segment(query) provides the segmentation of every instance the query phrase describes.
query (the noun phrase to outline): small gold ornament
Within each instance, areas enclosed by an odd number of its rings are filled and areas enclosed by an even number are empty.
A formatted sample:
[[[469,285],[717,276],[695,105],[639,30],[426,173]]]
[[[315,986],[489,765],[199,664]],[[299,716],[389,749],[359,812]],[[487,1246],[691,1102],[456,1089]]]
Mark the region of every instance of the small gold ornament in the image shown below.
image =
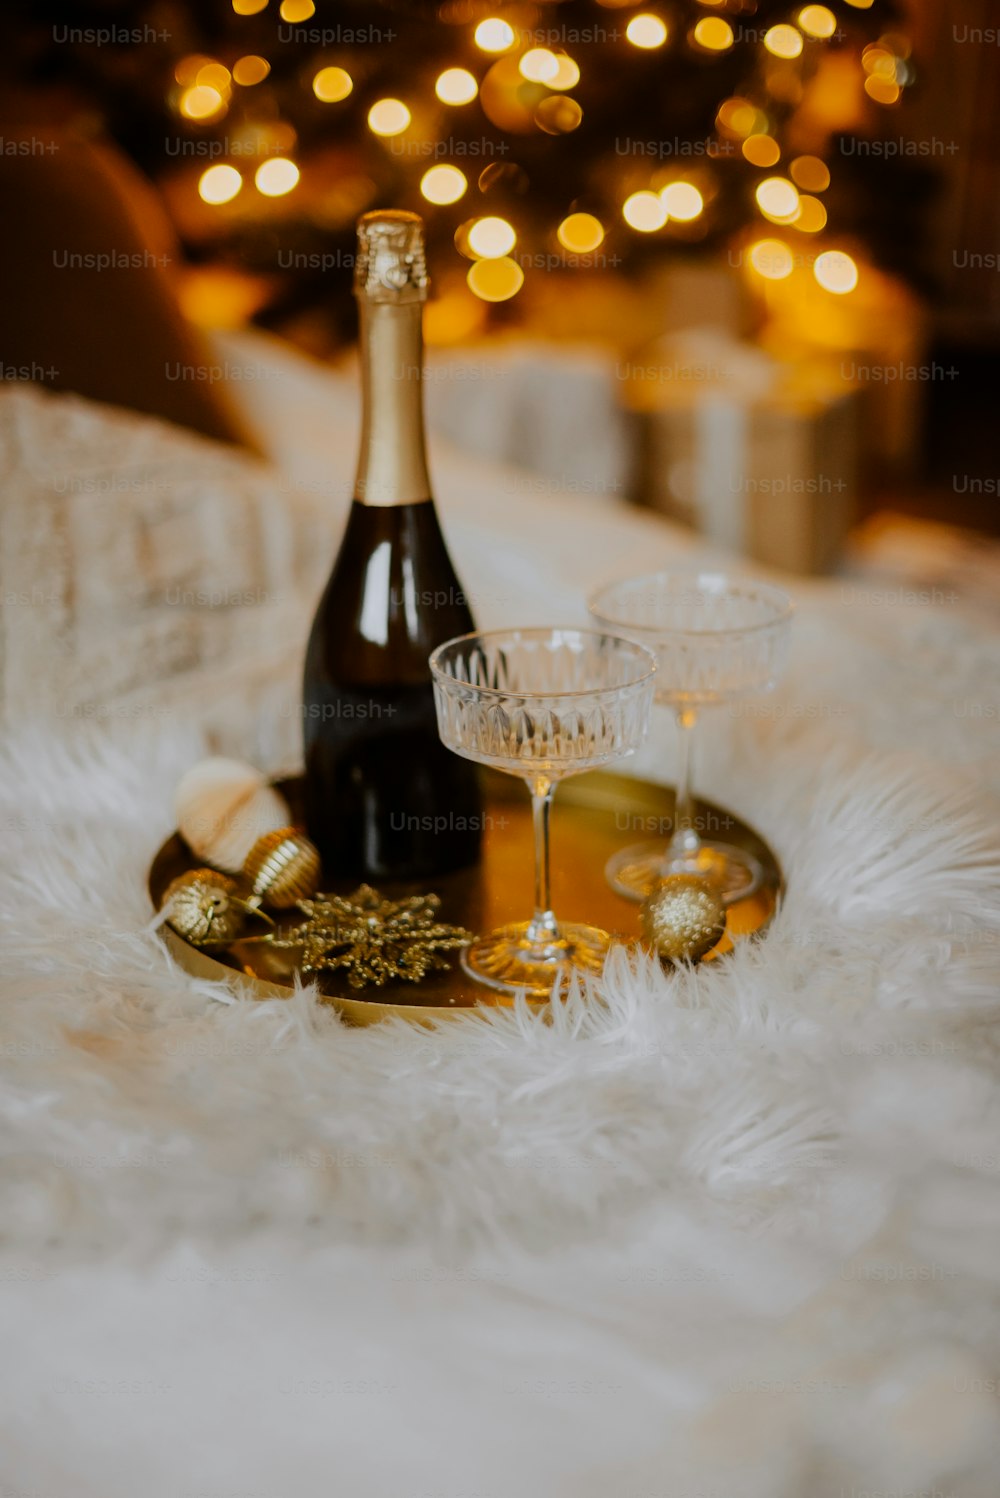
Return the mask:
[[[662,880],[646,899],[641,907],[640,920],[643,933],[662,961],[698,961],[718,943],[725,931],[726,916],[720,892],[705,879],[693,875],[673,874]]]
[[[287,909],[316,894],[320,877],[320,859],[318,851],[305,834],[292,827],[285,827],[264,834],[254,844],[244,863],[243,872],[256,899],[276,909]]]
[[[236,939],[242,930],[246,919],[246,904],[238,897],[238,885],[227,876],[214,870],[203,868],[189,871],[173,880],[166,890],[162,908],[167,910],[167,920],[175,932],[197,947],[222,946]]]
[[[302,948],[300,967],[304,973],[344,969],[351,987],[357,989],[370,985],[381,986],[393,979],[419,983],[429,971],[446,969],[450,964],[440,954],[466,945],[474,937],[468,930],[435,921],[441,903],[437,895],[416,896],[399,901],[388,900],[369,885],[362,885],[348,897],[324,894],[298,902],[306,921],[271,938],[271,945],[280,948]]]

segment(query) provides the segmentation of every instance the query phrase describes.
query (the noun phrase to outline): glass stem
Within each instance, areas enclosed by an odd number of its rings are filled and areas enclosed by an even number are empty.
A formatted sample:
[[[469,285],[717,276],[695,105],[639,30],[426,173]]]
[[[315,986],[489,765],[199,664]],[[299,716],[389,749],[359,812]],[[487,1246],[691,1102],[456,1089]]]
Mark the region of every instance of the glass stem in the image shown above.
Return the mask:
[[[534,946],[547,946],[559,938],[557,922],[551,908],[550,884],[549,815],[555,788],[554,783],[546,778],[537,778],[531,784],[532,808],[534,833],[535,881],[534,916],[528,927],[527,936]]]
[[[676,717],[678,736],[678,758],[675,807],[673,831],[665,862],[665,870],[675,863],[691,861],[696,858],[701,846],[701,840],[695,826],[695,813],[692,786],[692,746],[697,713],[694,708],[684,707],[677,710]]]

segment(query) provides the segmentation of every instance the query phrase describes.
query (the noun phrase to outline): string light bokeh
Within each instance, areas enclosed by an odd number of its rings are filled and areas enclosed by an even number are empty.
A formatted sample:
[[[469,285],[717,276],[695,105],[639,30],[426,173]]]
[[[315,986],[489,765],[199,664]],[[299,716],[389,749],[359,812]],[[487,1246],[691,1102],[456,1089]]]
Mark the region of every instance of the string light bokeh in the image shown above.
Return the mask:
[[[827,68],[849,66],[867,131],[875,134],[915,78],[908,42],[890,5],[880,0],[849,0],[792,7],[750,0],[693,0],[664,7],[599,0],[485,7],[472,0],[447,0],[436,9],[366,6],[372,39],[339,24],[344,10],[316,0],[231,0],[235,29],[246,41],[178,58],[168,88],[169,106],[193,135],[257,140],[263,160],[224,158],[198,176],[197,191],[206,209],[243,226],[254,216],[254,201],[283,199],[305,219],[337,230],[375,203],[418,208],[427,218],[431,245],[447,246],[448,262],[435,253],[435,273],[448,287],[461,276],[470,293],[487,304],[511,300],[532,277],[574,267],[603,272],[650,254],[736,246],[748,277],[777,282],[805,272],[830,297],[850,295],[862,274],[865,246],[852,226],[838,221],[838,180],[826,157],[836,121],[824,123],[821,108]],[[609,108],[609,89],[622,101],[630,80],[660,104],[639,130],[625,109]]]

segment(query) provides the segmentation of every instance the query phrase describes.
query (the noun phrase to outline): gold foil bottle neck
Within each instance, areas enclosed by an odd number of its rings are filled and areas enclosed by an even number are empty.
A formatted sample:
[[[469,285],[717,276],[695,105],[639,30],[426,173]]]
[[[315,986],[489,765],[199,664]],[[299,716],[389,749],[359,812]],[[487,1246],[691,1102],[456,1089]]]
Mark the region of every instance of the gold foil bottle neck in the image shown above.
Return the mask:
[[[358,244],[354,283],[355,295],[369,302],[396,304],[418,303],[426,301],[428,291],[423,222],[419,215],[407,211],[381,210],[362,215],[357,224]]]

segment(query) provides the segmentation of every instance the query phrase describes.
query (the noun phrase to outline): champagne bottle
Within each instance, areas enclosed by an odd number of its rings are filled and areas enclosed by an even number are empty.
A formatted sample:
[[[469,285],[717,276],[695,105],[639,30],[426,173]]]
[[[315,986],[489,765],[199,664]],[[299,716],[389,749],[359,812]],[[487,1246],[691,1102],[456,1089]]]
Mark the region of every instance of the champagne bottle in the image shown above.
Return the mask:
[[[320,852],[326,878],[425,880],[473,864],[479,855],[482,815],[475,766],[449,753],[439,740],[427,655],[444,640],[475,630],[473,618],[445,545],[427,475],[422,406],[422,308],[427,292],[422,220],[410,212],[379,211],[359,219],[355,287],[360,309],[363,424],[354,497],[340,549],[312,626],[304,673],[305,800],[308,829]]]

